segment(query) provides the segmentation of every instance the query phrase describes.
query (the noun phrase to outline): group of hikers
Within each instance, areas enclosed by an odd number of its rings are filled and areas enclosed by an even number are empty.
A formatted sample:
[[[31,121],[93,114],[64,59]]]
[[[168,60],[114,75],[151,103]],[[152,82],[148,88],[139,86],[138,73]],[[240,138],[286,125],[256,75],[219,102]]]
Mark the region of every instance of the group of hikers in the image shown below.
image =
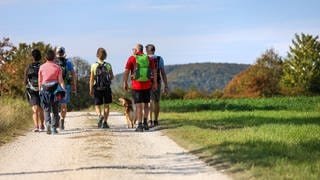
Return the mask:
[[[71,92],[77,93],[77,77],[71,60],[66,57],[66,52],[64,47],[59,47],[55,50],[48,50],[45,55],[45,63],[41,64],[40,62],[42,58],[41,53],[38,49],[34,49],[31,54],[34,61],[26,67],[24,82],[26,86],[26,93],[33,112],[34,132],[46,131],[49,134],[58,134],[57,127],[62,131],[65,129],[65,120],[67,112],[67,106],[70,102]],[[161,56],[155,55],[155,46],[151,44],[145,45],[146,55],[143,51],[143,45],[137,44],[132,50],[132,54],[126,62],[123,80],[123,89],[129,91],[128,79],[131,78],[131,86],[132,98],[135,105],[137,122],[136,131],[141,132],[155,126],[159,125],[158,119],[160,108],[161,82],[163,81],[164,85],[163,92],[168,94],[168,85],[166,75],[164,68],[164,61]],[[98,116],[98,128],[108,128],[109,105],[113,102],[112,97],[111,82],[114,77],[111,64],[106,61],[107,57],[107,51],[103,48],[98,48],[96,55],[97,61],[91,65],[89,88],[89,94],[94,98],[95,109]],[[149,111],[150,113],[150,120],[148,121]]]

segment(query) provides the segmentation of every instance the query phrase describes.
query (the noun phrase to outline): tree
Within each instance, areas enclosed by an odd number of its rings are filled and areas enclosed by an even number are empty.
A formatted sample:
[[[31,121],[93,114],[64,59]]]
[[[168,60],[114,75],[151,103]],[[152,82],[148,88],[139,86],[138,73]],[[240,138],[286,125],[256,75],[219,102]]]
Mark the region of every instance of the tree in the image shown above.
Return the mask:
[[[23,80],[24,78],[24,73],[26,66],[32,62],[31,51],[34,49],[38,49],[41,51],[43,58],[48,49],[52,49],[50,44],[46,44],[42,42],[38,42],[36,43],[28,44],[24,43],[20,43],[19,45],[10,56],[2,66],[1,69],[1,77],[2,85],[0,91],[1,89],[1,94],[5,94],[11,96],[23,96],[25,91],[25,88]]]
[[[80,109],[89,107],[92,103],[92,98],[89,94],[89,81],[90,71],[90,67],[89,63],[85,60],[79,57],[72,57],[71,59],[75,69],[77,76],[77,94],[72,94],[71,96],[70,109],[74,109],[78,110]]]
[[[5,64],[12,59],[12,55],[15,53],[16,47],[11,43],[9,38],[3,38],[1,42],[0,40],[0,97],[3,93],[4,92],[9,90],[5,88],[4,82],[5,78],[6,78],[5,73],[3,69]]]
[[[304,93],[320,93],[320,43],[318,39],[318,36],[314,36],[307,34],[302,33],[301,35],[295,34],[295,39],[292,40],[292,44],[288,53],[288,56],[284,63],[284,73],[282,81],[285,87],[299,89]]]
[[[275,95],[280,93],[280,86],[279,86],[282,74],[282,61],[280,56],[276,53],[274,49],[269,49],[264,53],[257,59],[255,64],[251,66],[247,69],[241,72],[232,79],[227,85],[224,90],[224,97],[251,97],[270,96]]]

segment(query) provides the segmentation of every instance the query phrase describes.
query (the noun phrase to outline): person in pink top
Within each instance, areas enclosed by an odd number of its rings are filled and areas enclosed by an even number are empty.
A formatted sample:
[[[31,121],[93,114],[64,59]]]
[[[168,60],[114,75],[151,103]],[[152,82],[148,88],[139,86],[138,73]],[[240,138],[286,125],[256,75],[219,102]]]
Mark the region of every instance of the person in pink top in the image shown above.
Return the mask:
[[[54,134],[58,133],[56,129],[56,124],[59,120],[59,113],[58,108],[59,102],[55,100],[54,94],[57,89],[60,85],[64,90],[65,88],[64,81],[63,81],[61,68],[54,62],[55,57],[55,53],[53,50],[49,50],[46,55],[46,58],[47,62],[40,66],[40,67],[38,75],[38,79],[40,90],[41,105],[44,110],[44,114],[46,123],[47,130],[47,134]],[[53,112],[53,118],[51,118],[51,112]]]

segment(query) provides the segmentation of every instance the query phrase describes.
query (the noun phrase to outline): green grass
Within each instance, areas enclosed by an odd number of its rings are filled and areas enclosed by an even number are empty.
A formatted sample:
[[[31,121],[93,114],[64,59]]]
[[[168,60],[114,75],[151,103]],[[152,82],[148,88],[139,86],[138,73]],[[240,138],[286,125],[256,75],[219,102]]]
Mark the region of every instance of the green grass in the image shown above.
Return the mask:
[[[22,131],[31,128],[33,123],[32,122],[32,112],[31,108],[27,103],[26,101],[18,99],[5,98],[1,97],[0,100],[0,145],[7,142],[16,136],[22,134]]]
[[[205,100],[167,101],[162,101],[162,109],[167,112],[161,114],[162,124],[168,135],[195,154],[201,157],[209,164],[220,170],[224,170],[232,176],[239,179],[318,179],[320,176],[320,97],[306,97],[290,98],[280,97],[282,98],[258,99]]]

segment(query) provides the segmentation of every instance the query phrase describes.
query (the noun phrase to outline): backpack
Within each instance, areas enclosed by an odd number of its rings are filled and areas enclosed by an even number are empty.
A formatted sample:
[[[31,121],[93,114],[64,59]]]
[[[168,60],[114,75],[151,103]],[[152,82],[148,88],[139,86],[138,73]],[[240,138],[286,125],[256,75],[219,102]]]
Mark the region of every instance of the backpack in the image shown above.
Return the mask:
[[[58,58],[57,64],[59,65],[62,71],[62,75],[65,82],[65,83],[69,85],[70,83],[71,85],[71,72],[68,71],[67,66],[67,59],[63,57],[62,58]]]
[[[111,67],[109,63],[104,62],[101,64],[97,62],[98,65],[96,69],[95,76],[95,89],[100,90],[104,90],[110,87],[111,82],[110,71],[111,71]]]
[[[149,65],[149,60],[147,55],[141,54],[143,55],[135,55],[136,61],[133,74],[133,80],[135,80],[141,82],[145,82],[151,79],[151,73]]]
[[[34,91],[38,91],[39,90],[38,81],[38,74],[40,67],[40,63],[33,63],[29,65],[27,72],[27,79],[28,85],[26,86],[30,89]]]
[[[158,84],[161,83],[160,67],[160,64],[161,56],[156,56],[155,59],[154,63],[155,61],[155,65],[157,72],[157,80]]]

